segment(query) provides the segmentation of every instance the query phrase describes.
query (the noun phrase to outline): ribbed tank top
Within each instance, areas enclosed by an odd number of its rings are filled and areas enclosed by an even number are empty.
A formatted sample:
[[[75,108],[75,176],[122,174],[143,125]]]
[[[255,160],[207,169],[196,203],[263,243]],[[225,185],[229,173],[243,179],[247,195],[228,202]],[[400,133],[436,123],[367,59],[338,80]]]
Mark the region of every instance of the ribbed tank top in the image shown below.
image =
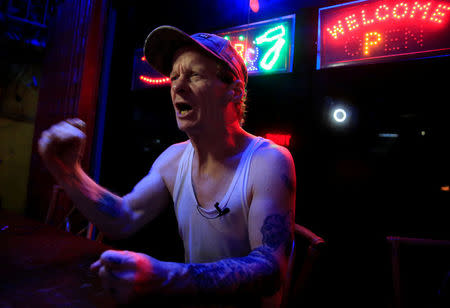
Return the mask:
[[[184,244],[186,263],[196,263],[213,262],[225,258],[246,256],[251,250],[248,233],[248,220],[249,206],[247,202],[247,184],[252,155],[264,141],[260,136],[253,139],[244,151],[229,187],[223,198],[219,203],[219,208],[223,211],[226,207],[230,211],[221,217],[217,209],[208,210],[199,206],[192,182],[192,164],[195,150],[189,141],[180,160],[174,186],[173,197],[175,211],[178,222],[179,232]]]

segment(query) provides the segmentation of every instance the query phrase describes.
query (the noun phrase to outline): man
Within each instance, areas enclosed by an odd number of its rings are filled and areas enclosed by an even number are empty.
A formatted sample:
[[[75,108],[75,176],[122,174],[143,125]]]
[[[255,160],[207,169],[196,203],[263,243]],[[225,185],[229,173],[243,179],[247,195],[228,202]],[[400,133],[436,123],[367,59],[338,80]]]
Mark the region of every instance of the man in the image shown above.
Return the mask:
[[[98,272],[106,289],[122,302],[147,294],[182,295],[196,295],[196,298],[235,295],[260,295],[264,306],[277,307],[280,303],[292,246],[296,180],[294,164],[290,153],[284,148],[262,138],[251,135],[241,128],[247,73],[244,62],[228,41],[215,35],[202,33],[189,36],[175,27],[163,26],[151,32],[146,41],[144,50],[147,61],[157,70],[171,78],[171,96],[179,129],[186,133],[190,140],[169,147],[157,158],[148,174],[135,187],[131,193],[121,198],[99,186],[84,173],[79,164],[85,138],[81,128],[84,124],[80,120],[71,119],[56,125],[43,133],[39,143],[39,150],[46,165],[84,215],[109,238],[123,238],[132,234],[159,214],[173,199],[180,232],[185,248],[185,264],[160,261],[140,253],[110,250],[103,253],[98,261],[91,265],[91,269]]]

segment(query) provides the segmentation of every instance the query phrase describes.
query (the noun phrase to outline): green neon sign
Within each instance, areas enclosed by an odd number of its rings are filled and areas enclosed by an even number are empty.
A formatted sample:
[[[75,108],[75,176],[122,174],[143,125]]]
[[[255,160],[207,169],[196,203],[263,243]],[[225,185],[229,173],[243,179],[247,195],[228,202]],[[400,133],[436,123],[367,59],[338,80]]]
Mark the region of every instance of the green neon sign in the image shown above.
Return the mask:
[[[292,72],[294,40],[295,14],[283,17],[250,24],[228,29],[217,33],[228,40],[241,56],[246,64],[249,75],[275,73]]]

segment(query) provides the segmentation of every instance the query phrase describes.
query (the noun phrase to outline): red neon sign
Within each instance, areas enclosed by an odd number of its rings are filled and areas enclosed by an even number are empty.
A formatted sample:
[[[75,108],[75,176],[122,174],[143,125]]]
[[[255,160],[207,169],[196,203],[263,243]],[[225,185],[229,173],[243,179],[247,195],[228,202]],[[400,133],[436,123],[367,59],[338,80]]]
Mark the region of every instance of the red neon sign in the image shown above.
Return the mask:
[[[448,54],[450,47],[450,2],[446,0],[384,0],[378,1],[369,0],[365,1],[357,1],[319,9],[319,27],[317,69],[336,66],[359,63],[370,63],[391,60],[401,56],[410,58]]]
[[[154,85],[152,86],[158,85],[163,86],[161,85],[166,85],[170,84],[170,78],[166,77],[157,78],[153,78],[148,76],[142,75],[140,75],[139,78],[141,81],[149,85]],[[141,56],[141,61],[146,61],[145,56]]]
[[[276,143],[277,144],[282,146],[286,146],[286,147],[290,145],[290,141],[292,136],[289,134],[288,134],[269,133],[265,134],[265,138],[269,139]]]
[[[152,85],[166,85],[170,84],[170,78],[166,77],[160,78],[153,78],[142,75],[140,75],[139,78],[141,81],[147,84]]]

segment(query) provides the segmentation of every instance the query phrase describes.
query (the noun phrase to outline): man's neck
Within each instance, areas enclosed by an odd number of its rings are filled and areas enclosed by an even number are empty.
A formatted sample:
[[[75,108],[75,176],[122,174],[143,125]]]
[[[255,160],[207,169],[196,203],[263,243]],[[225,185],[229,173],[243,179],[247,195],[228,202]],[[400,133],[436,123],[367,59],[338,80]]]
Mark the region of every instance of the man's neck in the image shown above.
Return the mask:
[[[251,137],[251,135],[243,130],[237,122],[233,125],[229,125],[219,130],[211,130],[205,131],[201,134],[197,135],[189,135],[192,144],[195,150],[196,156],[198,160],[198,165],[201,169],[208,168],[208,165],[220,163],[222,164],[227,162],[231,158],[242,151],[248,143]]]

